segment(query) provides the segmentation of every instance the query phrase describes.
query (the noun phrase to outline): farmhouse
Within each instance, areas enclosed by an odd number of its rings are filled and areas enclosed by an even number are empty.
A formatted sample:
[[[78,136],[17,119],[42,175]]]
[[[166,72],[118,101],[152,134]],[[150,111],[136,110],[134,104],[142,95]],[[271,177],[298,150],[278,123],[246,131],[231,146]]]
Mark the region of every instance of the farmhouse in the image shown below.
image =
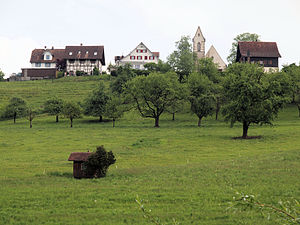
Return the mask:
[[[57,71],[61,71],[65,70],[68,74],[72,75],[76,75],[76,71],[80,71],[84,73],[90,75],[95,67],[99,69],[100,73],[102,72],[102,66],[105,65],[104,46],[83,46],[82,44],[79,46],[66,46],[65,49],[54,49],[54,46],[50,49],[45,48],[43,49],[34,49],[32,52],[30,61],[31,65],[31,68],[22,68],[22,75],[21,80],[31,80],[44,79],[55,78]]]
[[[278,64],[278,60],[281,56],[278,50],[278,48],[276,42],[238,42],[236,61],[236,62],[240,62],[257,63],[264,67],[264,71],[267,72],[278,71],[279,69]]]
[[[221,71],[225,70],[226,66],[225,62],[222,59],[213,45],[212,45],[209,50],[205,55],[205,44],[206,40],[204,37],[200,28],[200,26],[198,26],[196,33],[193,39],[192,38],[193,44],[193,51],[197,56],[198,59],[205,58],[212,58],[214,63],[217,65],[219,70]]]
[[[87,161],[88,157],[93,153],[90,152],[75,152],[71,153],[68,159],[68,161],[73,161],[73,174],[74,178],[88,178],[82,169],[82,163]]]
[[[115,56],[115,62],[117,66],[122,66],[126,64],[130,64],[134,69],[139,69],[143,70],[146,63],[155,63],[157,64],[159,60],[159,52],[154,52],[150,51],[142,42],[126,56]]]
[[[83,46],[82,44],[79,46],[66,46],[65,51],[65,55],[64,57],[66,61],[66,71],[71,75],[76,75],[76,71],[81,71],[85,73],[86,74],[92,75],[93,70],[95,67],[99,69],[100,73],[102,73],[102,68],[105,64],[104,46]]]

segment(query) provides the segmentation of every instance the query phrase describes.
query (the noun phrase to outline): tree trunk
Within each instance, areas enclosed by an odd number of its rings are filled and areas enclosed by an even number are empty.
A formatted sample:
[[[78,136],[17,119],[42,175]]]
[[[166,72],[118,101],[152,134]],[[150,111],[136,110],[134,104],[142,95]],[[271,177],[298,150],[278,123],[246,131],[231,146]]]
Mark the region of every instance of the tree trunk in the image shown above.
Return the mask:
[[[218,100],[217,99],[216,110],[216,115],[215,119],[218,120],[218,116],[220,109],[220,104]]]
[[[300,104],[297,104],[299,115],[300,118]]]
[[[16,122],[16,115],[17,115],[15,111],[14,116],[14,125]]]
[[[243,134],[242,138],[245,139],[247,138],[247,136],[249,125],[245,120],[243,123]]]
[[[159,116],[156,116],[155,119],[155,127],[159,127]]]
[[[73,118],[70,118],[70,126],[72,129],[73,125]]]
[[[175,113],[172,113],[172,121],[176,120],[175,119]]]
[[[99,118],[99,122],[103,122],[103,119],[102,114]]]
[[[113,119],[113,127],[115,127],[115,119]]]
[[[30,128],[32,128],[32,120],[30,120]]]
[[[59,122],[58,115],[56,115],[56,123]]]
[[[197,117],[199,118],[198,121],[198,128],[199,126],[200,128],[201,124],[202,117]]]

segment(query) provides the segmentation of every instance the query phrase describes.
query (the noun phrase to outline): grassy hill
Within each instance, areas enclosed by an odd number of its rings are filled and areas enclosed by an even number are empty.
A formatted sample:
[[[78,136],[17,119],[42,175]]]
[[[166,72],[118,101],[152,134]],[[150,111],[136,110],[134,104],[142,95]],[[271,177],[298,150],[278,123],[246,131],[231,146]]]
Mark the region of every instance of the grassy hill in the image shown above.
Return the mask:
[[[300,122],[296,107],[290,106],[282,111],[273,126],[251,126],[248,135],[262,135],[262,139],[244,140],[231,139],[242,134],[242,127],[238,124],[231,129],[227,123],[209,118],[205,119],[201,128],[197,128],[197,118],[190,114],[178,114],[175,121],[171,121],[171,115],[167,114],[162,116],[160,128],[154,128],[152,119],[141,118],[136,112],[127,113],[113,128],[111,122],[97,123],[97,118],[85,117],[74,120],[74,128],[70,129],[68,119],[62,119],[58,124],[53,117],[44,116],[33,119],[33,128],[29,129],[28,121],[20,118],[15,125],[11,120],[0,121],[0,224],[140,224],[152,224],[143,215],[135,201],[137,197],[144,200],[144,204],[154,217],[159,217],[163,223],[172,224],[173,218],[181,224],[282,224],[279,217],[267,211],[262,214],[255,210],[241,211],[228,208],[236,191],[254,195],[262,202],[280,207],[278,201],[292,201],[300,197]],[[38,105],[53,94],[69,99],[70,98],[83,99],[96,84],[98,79],[72,78],[63,80],[26,82],[0,83],[0,100],[6,102],[12,94],[21,95],[29,102]],[[117,162],[109,170],[107,177],[102,179],[84,179],[78,180],[72,178],[72,162],[67,161],[70,152],[93,150],[100,145],[104,145],[107,150],[112,150],[116,156]]]
[[[5,105],[9,100],[12,96],[22,97],[30,104],[37,107],[41,105],[48,99],[54,96],[60,97],[65,100],[69,100],[82,101],[88,94],[91,90],[97,86],[98,81],[102,80],[106,81],[110,78],[107,76],[89,76],[87,77],[67,77],[59,79],[51,80],[43,80],[20,82],[0,82],[0,107]]]

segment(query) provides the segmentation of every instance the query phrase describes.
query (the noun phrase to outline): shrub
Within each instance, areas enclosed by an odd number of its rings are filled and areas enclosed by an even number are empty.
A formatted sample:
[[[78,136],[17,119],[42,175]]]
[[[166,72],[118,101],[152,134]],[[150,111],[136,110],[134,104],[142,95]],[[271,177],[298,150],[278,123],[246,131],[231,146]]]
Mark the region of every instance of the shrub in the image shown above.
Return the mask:
[[[97,177],[95,178],[105,177],[109,166],[115,163],[117,161],[116,160],[112,151],[107,152],[104,147],[105,146],[99,146],[96,151],[97,152],[93,153],[89,156],[87,161],[83,163],[83,171],[90,177]]]

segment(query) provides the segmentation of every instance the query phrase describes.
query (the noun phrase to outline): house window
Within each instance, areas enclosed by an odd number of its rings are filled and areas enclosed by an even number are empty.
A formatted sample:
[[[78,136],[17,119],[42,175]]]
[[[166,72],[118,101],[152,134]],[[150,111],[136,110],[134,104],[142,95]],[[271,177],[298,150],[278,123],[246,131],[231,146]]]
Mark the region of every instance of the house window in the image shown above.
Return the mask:
[[[147,60],[148,58],[148,56],[145,56],[144,59]]]
[[[94,52],[95,57],[97,54],[97,52]]]
[[[139,60],[142,60],[142,56],[137,56],[138,61]]]
[[[86,54],[88,54],[88,51],[86,51]]]
[[[74,60],[69,60],[69,63],[72,64],[74,63]]]
[[[273,64],[272,60],[269,60],[269,65],[272,65]]]
[[[72,54],[72,52],[69,52],[70,57]]]
[[[46,60],[50,60],[50,55],[47,54],[46,56]]]
[[[81,51],[78,51],[78,54],[81,54]]]
[[[136,52],[139,53],[139,49],[137,49]]]
[[[149,60],[154,60],[154,56],[149,56]]]
[[[35,63],[35,67],[41,67],[41,63]]]
[[[133,60],[135,59],[135,56],[130,56],[130,59]]]
[[[45,67],[50,67],[50,63],[45,63]]]

